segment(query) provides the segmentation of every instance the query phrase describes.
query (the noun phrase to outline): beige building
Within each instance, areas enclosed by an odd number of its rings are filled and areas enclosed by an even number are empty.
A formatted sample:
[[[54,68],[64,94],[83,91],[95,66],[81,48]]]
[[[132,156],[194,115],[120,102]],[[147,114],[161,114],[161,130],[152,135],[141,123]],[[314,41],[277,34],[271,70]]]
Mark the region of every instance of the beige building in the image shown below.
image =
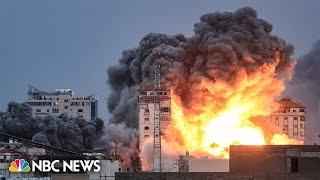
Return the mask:
[[[153,142],[153,171],[161,171],[161,136],[165,131],[165,130],[171,122],[171,101],[170,90],[163,88],[155,89],[152,83],[151,85],[141,87],[139,91],[139,122],[140,144],[140,148],[142,148],[143,142],[149,139]]]
[[[278,101],[280,106],[279,110],[275,112],[271,115],[270,121],[277,126],[286,134],[290,137],[289,138],[305,142],[305,130],[306,112],[306,108],[298,102],[295,101],[290,98],[284,98],[279,101]]]
[[[50,115],[57,116],[62,114],[66,114],[70,117],[79,117],[83,118],[88,121],[92,120],[97,117],[98,105],[98,101],[95,97],[91,96],[83,97],[76,97],[75,93],[70,89],[58,89],[53,92],[47,92],[39,90],[35,88],[30,88],[27,99],[26,103],[30,105],[32,112],[33,117],[42,117]]]

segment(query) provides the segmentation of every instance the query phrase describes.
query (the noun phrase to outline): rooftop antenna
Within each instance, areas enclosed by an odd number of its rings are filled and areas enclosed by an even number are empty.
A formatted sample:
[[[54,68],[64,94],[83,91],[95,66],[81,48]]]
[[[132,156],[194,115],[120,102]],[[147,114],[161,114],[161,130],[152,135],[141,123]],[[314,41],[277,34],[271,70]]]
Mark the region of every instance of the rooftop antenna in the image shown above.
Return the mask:
[[[154,70],[154,93],[155,97],[156,97],[154,101],[155,101],[154,123],[154,137],[153,135],[154,140],[153,147],[154,145],[153,152],[153,171],[156,172],[160,172],[162,171],[161,164],[161,131],[160,126],[161,128],[160,111],[160,96],[158,92],[161,88],[160,66],[161,65],[155,65]]]

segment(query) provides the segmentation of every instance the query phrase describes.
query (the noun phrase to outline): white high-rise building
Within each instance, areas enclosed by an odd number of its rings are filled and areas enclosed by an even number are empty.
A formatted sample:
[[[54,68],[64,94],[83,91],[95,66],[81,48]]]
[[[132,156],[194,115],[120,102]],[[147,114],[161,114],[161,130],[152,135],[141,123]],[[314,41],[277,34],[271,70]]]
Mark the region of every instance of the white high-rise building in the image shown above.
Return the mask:
[[[168,90],[159,86],[159,89],[156,89],[153,84],[149,84],[149,85],[141,87],[139,91],[139,124],[140,142],[139,147],[142,148],[143,143],[147,140],[153,141],[153,171],[157,172],[161,171],[161,137],[166,130],[169,126],[171,122],[171,101],[170,90]]]
[[[287,134],[290,139],[298,140],[304,142],[305,140],[305,134],[306,112],[306,108],[298,102],[295,101],[290,98],[284,98],[279,101],[278,102],[280,106],[279,110],[275,112],[271,115],[270,121],[281,129],[283,133]]]
[[[88,121],[95,119],[97,117],[98,109],[98,99],[92,96],[82,97],[76,97],[74,92],[70,89],[58,89],[53,92],[48,92],[42,91],[32,87],[30,87],[26,103],[30,105],[32,112],[33,117],[44,117],[50,115],[56,116],[60,115],[64,113],[70,117],[79,117],[83,118]]]

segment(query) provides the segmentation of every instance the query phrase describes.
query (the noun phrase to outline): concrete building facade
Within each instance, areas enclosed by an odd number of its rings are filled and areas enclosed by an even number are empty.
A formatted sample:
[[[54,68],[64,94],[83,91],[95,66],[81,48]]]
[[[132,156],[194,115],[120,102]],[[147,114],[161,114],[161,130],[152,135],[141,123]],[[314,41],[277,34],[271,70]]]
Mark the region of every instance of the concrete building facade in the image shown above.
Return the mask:
[[[289,136],[289,138],[297,140],[304,142],[305,140],[305,134],[306,112],[306,108],[298,102],[295,101],[290,98],[284,98],[279,101],[278,100],[279,105],[279,109],[272,114],[270,119],[271,123],[272,123],[279,127],[281,131]]]
[[[58,89],[53,92],[47,92],[39,90],[34,88],[30,88],[27,99],[26,103],[30,105],[32,112],[33,117],[44,117],[50,115],[56,116],[60,115],[64,113],[70,117],[79,117],[89,121],[97,117],[98,109],[98,99],[92,96],[82,97],[76,97],[75,93],[70,89]]]
[[[153,165],[154,163],[153,171],[161,171],[161,137],[171,123],[171,101],[170,90],[165,89],[164,87],[155,90],[154,84],[150,84],[139,89],[139,104],[138,108],[139,118],[139,135],[140,133],[139,145],[140,149],[141,149],[145,141],[149,140],[149,142],[152,141],[154,145],[153,148]]]

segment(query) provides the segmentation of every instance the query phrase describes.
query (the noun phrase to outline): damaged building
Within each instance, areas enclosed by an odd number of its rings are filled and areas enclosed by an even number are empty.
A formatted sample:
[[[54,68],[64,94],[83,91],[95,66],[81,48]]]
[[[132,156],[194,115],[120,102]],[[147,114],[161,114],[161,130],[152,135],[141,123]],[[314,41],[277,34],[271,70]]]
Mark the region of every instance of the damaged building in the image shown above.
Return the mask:
[[[70,117],[78,117],[83,118],[88,121],[93,120],[97,117],[98,113],[98,102],[97,98],[92,96],[82,97],[77,97],[74,91],[70,89],[57,89],[53,92],[49,92],[43,91],[33,87],[29,87],[28,95],[26,103],[29,104],[32,110],[32,117],[44,117],[50,115],[54,116],[58,116],[62,114],[66,114]]]

